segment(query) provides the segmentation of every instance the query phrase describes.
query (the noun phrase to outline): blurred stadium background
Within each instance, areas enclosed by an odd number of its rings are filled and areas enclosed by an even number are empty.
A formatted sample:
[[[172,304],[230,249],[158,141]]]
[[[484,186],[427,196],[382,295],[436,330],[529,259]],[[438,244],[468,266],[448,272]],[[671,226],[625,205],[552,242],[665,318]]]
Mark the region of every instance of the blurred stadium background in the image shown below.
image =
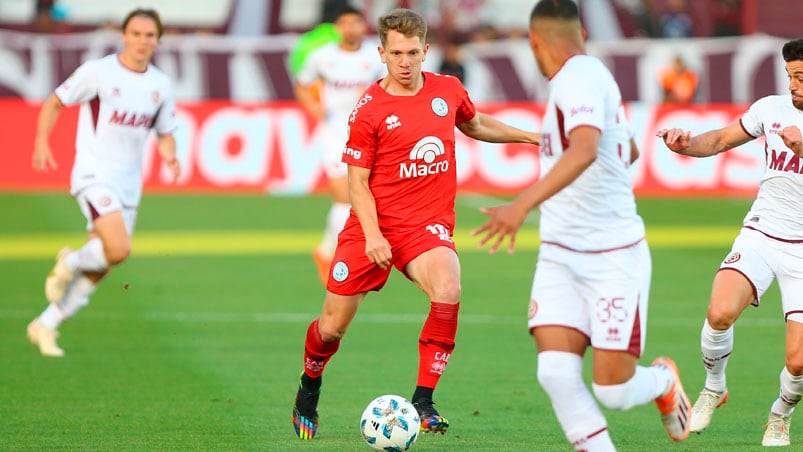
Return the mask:
[[[382,295],[370,297],[343,350],[332,363],[319,439],[303,445],[293,438],[289,417],[306,324],[319,313],[321,293],[309,253],[316,242],[328,202],[315,125],[294,101],[287,57],[300,35],[330,17],[342,1],[314,0],[0,0],[0,141],[5,159],[0,167],[0,407],[0,450],[297,450],[361,450],[356,424],[364,405],[381,392],[409,393],[415,342],[424,307],[422,297],[397,274]],[[716,158],[695,160],[673,156],[653,137],[656,130],[670,125],[700,132],[737,120],[752,99],[788,90],[779,48],[787,39],[799,37],[803,3],[798,0],[580,0],[584,21],[590,32],[589,52],[605,60],[619,81],[643,156],[632,171],[655,262],[647,359],[667,352],[677,360],[693,394],[702,383],[698,338],[713,273],[736,234],[764,169],[763,144],[760,140]],[[77,107],[64,110],[51,139],[60,167],[55,173],[39,174],[30,170],[36,116],[41,101],[84,60],[113,52],[119,43],[118,24],[127,11],[140,6],[157,8],[168,30],[153,61],[173,78],[181,115],[177,139],[185,174],[174,186],[150,149],[146,161],[144,197],[131,261],[101,286],[90,307],[64,326],[62,342],[69,356],[61,362],[42,359],[24,339],[24,326],[43,306],[41,283],[59,246],[81,244],[82,219],[67,193]],[[459,344],[438,401],[456,426],[445,438],[421,438],[419,450],[568,450],[544,395],[534,382],[535,355],[523,327],[537,240],[535,228],[524,232],[517,255],[488,257],[476,251],[467,231],[483,221],[476,208],[509,196],[538,179],[538,153],[525,146],[480,144],[458,137],[458,239],[463,255],[465,293]],[[467,89],[482,109],[522,128],[539,130],[547,88],[532,59],[526,38],[527,19],[534,0],[364,0],[351,2],[374,19],[395,5],[418,9],[430,20],[432,49],[425,69],[437,71],[449,46],[458,46]],[[774,399],[783,352],[783,321],[774,287],[757,310],[750,310],[737,327],[737,354],[729,366],[732,397],[717,429],[672,447],[676,450],[750,450],[759,443],[768,404]],[[653,407],[642,407],[643,415],[607,413],[621,451],[668,446]],[[674,57],[681,57],[700,81],[690,102],[666,102],[659,78]],[[386,352],[397,339],[399,354]]]

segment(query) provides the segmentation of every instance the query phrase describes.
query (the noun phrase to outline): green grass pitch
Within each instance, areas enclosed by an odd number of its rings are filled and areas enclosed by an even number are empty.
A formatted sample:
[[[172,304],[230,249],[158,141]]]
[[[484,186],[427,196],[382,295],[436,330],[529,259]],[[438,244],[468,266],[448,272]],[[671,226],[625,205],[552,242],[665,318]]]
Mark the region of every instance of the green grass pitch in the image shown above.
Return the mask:
[[[289,419],[301,365],[304,335],[309,321],[318,315],[323,294],[309,253],[318,239],[328,202],[325,197],[205,196],[146,195],[140,210],[133,256],[105,280],[86,308],[61,328],[65,359],[43,358],[25,339],[25,325],[45,307],[43,280],[60,245],[81,245],[84,222],[74,201],[66,195],[0,195],[0,450],[207,450],[334,451],[367,450],[358,431],[359,414],[372,398],[388,392],[410,397],[416,377],[417,339],[429,301],[397,272],[382,292],[369,295],[324,378],[318,437],[306,443],[296,439]],[[536,352],[524,324],[536,251],[537,228],[528,225],[520,235],[521,248],[513,255],[479,252],[467,232],[483,221],[475,206],[489,201],[463,197],[458,200],[458,241],[463,269],[463,297],[456,351],[436,393],[437,407],[453,424],[446,436],[422,436],[412,450],[429,451],[570,450],[554,417],[549,401],[535,380]],[[647,226],[654,264],[647,345],[642,364],[663,353],[676,359],[692,400],[705,379],[699,354],[699,336],[714,272],[737,233],[750,200],[640,200],[639,207]],[[777,288],[771,288],[759,309],[749,308],[736,327],[736,349],[728,367],[730,400],[716,415],[708,431],[677,444],[667,438],[653,404],[622,412],[605,411],[613,439],[620,450],[758,450],[769,405],[777,397],[778,375],[783,364],[784,325]],[[803,444],[801,429],[793,422],[792,443]]]

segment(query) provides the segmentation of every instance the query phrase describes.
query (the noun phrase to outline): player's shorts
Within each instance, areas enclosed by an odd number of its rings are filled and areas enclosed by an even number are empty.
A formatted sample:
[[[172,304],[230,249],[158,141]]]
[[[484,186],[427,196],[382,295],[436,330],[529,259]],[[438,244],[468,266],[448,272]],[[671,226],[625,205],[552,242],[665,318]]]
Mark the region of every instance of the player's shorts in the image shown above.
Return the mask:
[[[574,329],[588,337],[593,348],[603,350],[625,351],[637,357],[641,356],[646,338],[647,312],[651,273],[651,260],[647,242],[643,240],[626,248],[594,253],[573,251],[554,244],[541,244],[531,294],[528,325],[530,329],[545,326],[561,326]]]
[[[720,266],[720,270],[727,269],[735,270],[743,275],[753,287],[755,298],[754,305],[758,306],[760,298],[766,291],[774,279],[777,279],[780,290],[783,310],[786,319],[803,323],[803,299],[800,295],[803,291],[803,243],[787,242],[769,237],[758,231],[744,227],[733,243],[732,249]]]
[[[397,233],[384,234],[390,244],[392,253],[391,265],[383,269],[369,260],[365,252],[365,239],[359,221],[349,222],[339,236],[327,284],[327,290],[336,294],[347,296],[373,291],[379,291],[386,283],[393,266],[410,278],[404,271],[405,266],[414,259],[425,252],[438,247],[447,247],[456,252],[456,248],[452,240],[450,231],[443,225],[430,225]]]
[[[342,157],[343,149],[348,139],[345,125],[336,126],[323,122],[319,128],[319,142],[321,145],[321,163],[328,178],[333,179],[346,177],[348,172],[348,165],[342,162]]]
[[[118,211],[122,212],[124,224],[129,236],[133,236],[137,213],[136,207],[123,206],[117,193],[112,187],[104,184],[93,184],[84,188],[76,195],[76,199],[84,216],[87,220],[86,230],[91,233],[94,229],[94,220],[100,217]]]

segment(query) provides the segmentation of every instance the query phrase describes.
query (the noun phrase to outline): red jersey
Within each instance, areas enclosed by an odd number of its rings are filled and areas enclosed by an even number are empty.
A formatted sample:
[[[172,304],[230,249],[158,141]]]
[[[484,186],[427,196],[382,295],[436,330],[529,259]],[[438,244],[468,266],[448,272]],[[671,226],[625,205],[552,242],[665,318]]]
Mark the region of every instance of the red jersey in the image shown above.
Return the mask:
[[[385,91],[377,82],[367,88],[349,117],[349,137],[341,160],[348,164],[370,169],[369,187],[375,199],[379,226],[383,232],[398,232],[428,224],[442,224],[452,231],[455,223],[454,208],[456,189],[455,127],[475,117],[476,109],[461,82],[454,77],[425,72],[423,88],[415,96],[395,96]],[[350,222],[357,220],[353,213]]]

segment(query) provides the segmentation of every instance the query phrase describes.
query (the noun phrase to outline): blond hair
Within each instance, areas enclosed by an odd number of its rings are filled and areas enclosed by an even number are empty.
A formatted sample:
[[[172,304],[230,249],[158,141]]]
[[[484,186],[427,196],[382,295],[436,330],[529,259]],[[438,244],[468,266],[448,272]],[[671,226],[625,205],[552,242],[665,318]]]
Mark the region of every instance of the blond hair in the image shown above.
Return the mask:
[[[381,43],[383,47],[387,44],[387,35],[390,30],[396,31],[407,37],[419,37],[422,43],[426,41],[427,27],[426,21],[420,14],[412,10],[400,8],[391,11],[378,19],[378,31]]]

